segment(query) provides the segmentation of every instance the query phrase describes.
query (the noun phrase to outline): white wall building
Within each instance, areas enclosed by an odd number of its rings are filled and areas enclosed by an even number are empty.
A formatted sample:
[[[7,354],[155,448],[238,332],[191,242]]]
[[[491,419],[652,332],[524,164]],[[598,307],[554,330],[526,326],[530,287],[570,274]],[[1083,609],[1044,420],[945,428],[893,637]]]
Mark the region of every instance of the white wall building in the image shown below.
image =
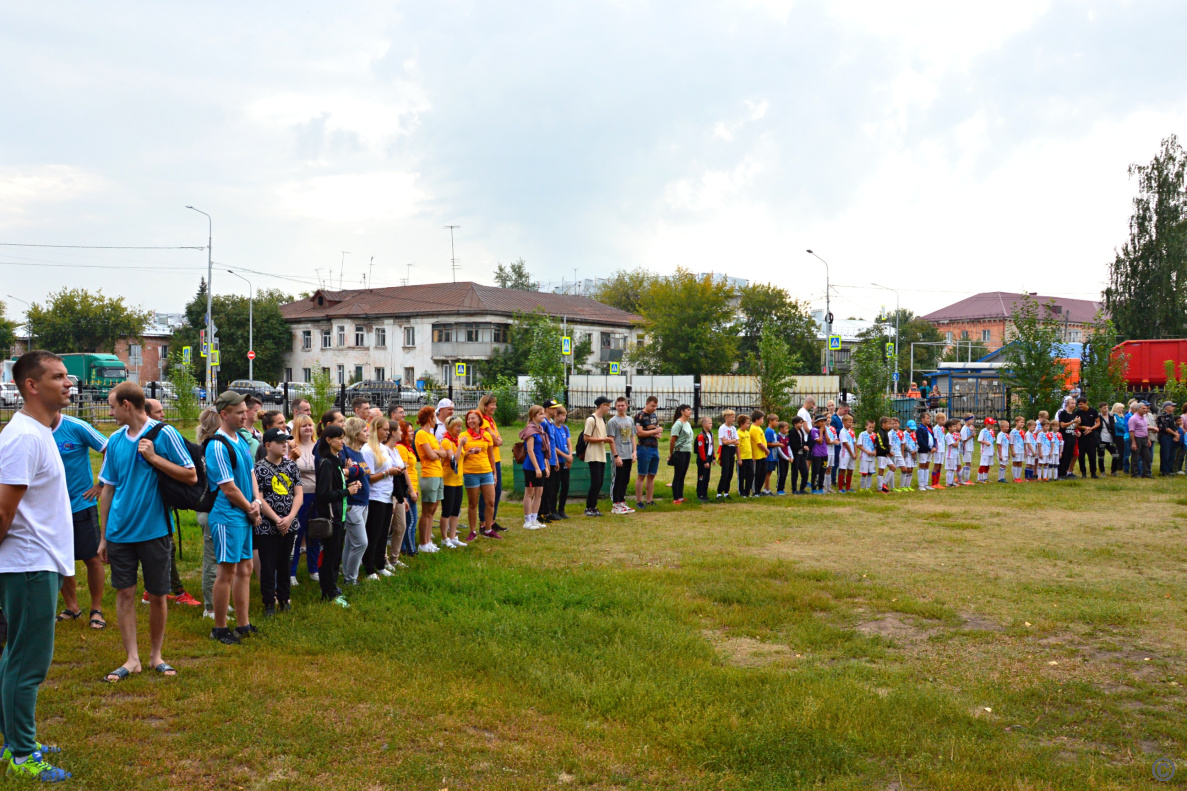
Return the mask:
[[[621,362],[625,350],[638,339],[639,317],[581,296],[504,289],[467,282],[337,291],[319,290],[308,298],[280,307],[294,334],[293,345],[285,360],[285,379],[297,382],[309,381],[318,367],[328,370],[336,383],[364,380],[400,381],[409,386],[428,373],[441,383],[476,384],[481,378],[482,364],[496,348],[504,348],[514,315],[540,310],[558,321],[564,321],[575,348],[584,333],[592,335],[592,354],[586,364],[591,364]],[[466,377],[454,377],[455,363],[466,362]]]

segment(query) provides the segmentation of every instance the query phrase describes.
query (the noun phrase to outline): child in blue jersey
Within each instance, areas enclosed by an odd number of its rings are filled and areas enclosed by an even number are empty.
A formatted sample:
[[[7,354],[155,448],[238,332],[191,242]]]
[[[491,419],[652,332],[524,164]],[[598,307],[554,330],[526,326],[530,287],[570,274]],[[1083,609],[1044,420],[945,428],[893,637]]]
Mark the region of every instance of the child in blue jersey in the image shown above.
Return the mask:
[[[103,564],[98,557],[99,535],[99,516],[97,502],[102,486],[95,484],[89,452],[105,453],[108,439],[87,422],[65,414],[51,431],[66,473],[66,482],[72,510],[75,560],[83,562],[87,571],[88,589],[91,597],[90,626],[94,629],[103,629],[106,624],[102,610],[102,599],[105,577]],[[65,609],[57,618],[58,622],[82,617],[78,601],[76,576],[63,577],[61,588]]]
[[[964,419],[959,430],[960,456],[960,485],[973,485],[971,472],[975,431],[974,427],[975,417],[969,413]]]
[[[876,472],[877,459],[876,452],[876,433],[874,420],[867,420],[864,431],[857,437],[857,449],[860,455],[859,467],[861,479],[860,488],[864,490],[869,489],[872,484],[873,477]]]
[[[988,483],[990,478],[990,470],[995,460],[994,447],[995,439],[993,431],[996,421],[991,415],[984,419],[983,425],[978,435],[978,443],[980,447],[980,453],[978,465],[978,483]]]
[[[998,433],[996,441],[998,461],[1000,465],[1000,469],[998,482],[1001,483],[1007,482],[1007,473],[1009,468],[1010,458],[1010,433],[1008,423],[1003,423]]]
[[[945,469],[946,485],[950,487],[963,484],[960,479],[964,440],[962,435],[963,431],[962,421],[954,418],[948,422],[947,431],[947,451]]]

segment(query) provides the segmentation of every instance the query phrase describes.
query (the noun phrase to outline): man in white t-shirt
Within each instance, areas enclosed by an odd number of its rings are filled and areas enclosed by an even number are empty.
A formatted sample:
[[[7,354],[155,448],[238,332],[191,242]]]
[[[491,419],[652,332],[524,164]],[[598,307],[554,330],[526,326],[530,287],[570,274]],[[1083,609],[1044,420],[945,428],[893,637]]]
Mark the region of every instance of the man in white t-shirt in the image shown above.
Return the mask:
[[[439,443],[442,441],[446,432],[446,424],[455,411],[455,404],[448,398],[444,398],[439,401],[436,409],[437,425],[435,431],[435,436]]]
[[[25,403],[0,434],[0,605],[8,620],[7,644],[0,660],[0,725],[7,743],[4,748],[10,774],[56,783],[72,775],[46,762],[43,756],[60,750],[39,744],[36,738],[35,712],[38,688],[45,679],[53,657],[56,603],[63,577],[74,576],[73,518],[64,465],[51,429],[59,419],[61,409],[68,404],[72,385],[60,356],[38,350],[19,357],[11,371]]]

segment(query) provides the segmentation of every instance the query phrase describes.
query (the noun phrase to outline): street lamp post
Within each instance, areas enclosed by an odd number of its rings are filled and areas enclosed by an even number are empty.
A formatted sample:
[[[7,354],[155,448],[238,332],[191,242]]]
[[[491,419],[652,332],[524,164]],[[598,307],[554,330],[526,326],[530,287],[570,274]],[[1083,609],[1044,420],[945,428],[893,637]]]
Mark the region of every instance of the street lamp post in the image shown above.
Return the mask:
[[[28,310],[26,310],[26,324],[28,336],[27,341],[27,347],[26,351],[33,351],[33,326],[31,320],[28,315]],[[9,298],[17,301],[27,306],[27,308],[31,308],[31,304],[10,294],[6,294]]]
[[[829,340],[832,334],[832,315],[830,307],[830,293],[829,266],[827,261],[815,253],[810,248],[805,251],[825,264],[826,272],[826,302],[825,325],[826,344],[825,353],[825,375],[831,373],[831,353],[828,347]]]
[[[245,277],[236,273],[228,268],[227,273],[240,278],[249,284],[249,350],[254,356],[254,322],[253,313],[254,291],[251,282]],[[254,380],[253,369],[253,356],[249,356],[249,379]]]
[[[899,290],[874,283],[870,284],[876,287],[887,290],[893,291],[896,295],[895,350],[895,373],[897,378],[899,371],[899,351],[900,337],[899,332],[900,310],[900,297]],[[896,378],[894,382],[894,391],[897,396],[899,384]]]
[[[213,390],[215,386],[212,363],[214,344],[214,340],[212,313],[212,219],[209,214],[188,204],[186,208],[206,216],[208,220],[208,262],[207,291],[207,307],[205,321],[207,345],[206,366],[206,399],[208,404],[213,402]]]

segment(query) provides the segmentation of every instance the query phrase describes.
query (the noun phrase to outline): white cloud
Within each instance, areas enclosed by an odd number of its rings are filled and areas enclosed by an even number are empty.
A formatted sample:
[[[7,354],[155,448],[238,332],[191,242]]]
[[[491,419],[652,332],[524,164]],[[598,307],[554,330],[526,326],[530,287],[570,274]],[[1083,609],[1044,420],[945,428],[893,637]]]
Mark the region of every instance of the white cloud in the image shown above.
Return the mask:
[[[0,168],[0,225],[23,223],[28,220],[31,212],[36,212],[40,204],[69,202],[86,196],[99,190],[104,183],[101,178],[83,169],[64,165],[46,165],[32,168]]]
[[[330,175],[286,183],[278,189],[278,211],[292,216],[333,223],[344,223],[407,219],[415,214],[424,195],[416,186],[418,174],[396,171],[379,173]]]

